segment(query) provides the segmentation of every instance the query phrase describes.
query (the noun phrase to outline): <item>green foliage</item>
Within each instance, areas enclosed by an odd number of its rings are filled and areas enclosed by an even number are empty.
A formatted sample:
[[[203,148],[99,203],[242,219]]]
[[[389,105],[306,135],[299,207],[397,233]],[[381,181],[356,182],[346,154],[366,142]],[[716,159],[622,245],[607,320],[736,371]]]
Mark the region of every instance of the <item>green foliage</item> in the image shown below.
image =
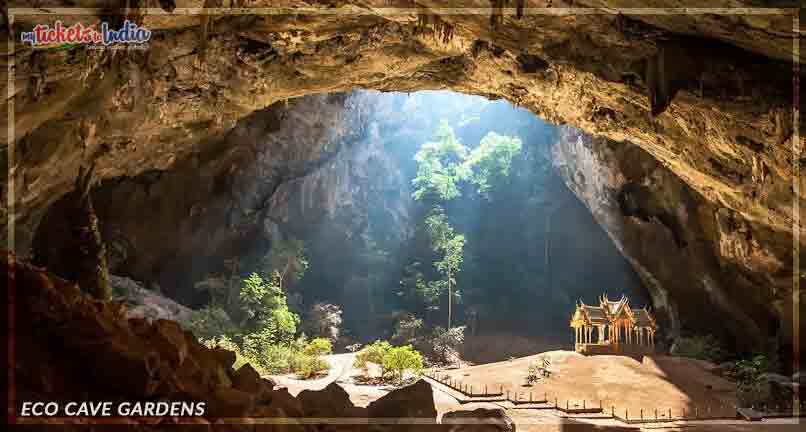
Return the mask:
[[[470,151],[457,139],[452,128],[443,120],[437,130],[434,141],[425,142],[415,156],[418,167],[417,175],[413,181],[415,189],[412,196],[416,201],[432,195],[446,202],[461,196],[461,182],[467,181],[476,185],[479,193],[486,196],[495,178],[508,176],[513,158],[522,150],[522,143],[519,138],[505,136],[490,132],[480,141],[479,146]]]
[[[238,333],[238,329],[225,310],[220,307],[210,305],[202,309],[193,312],[187,320],[180,323],[184,328],[191,331],[197,338],[207,340],[216,338],[222,336],[231,336]]]
[[[716,337],[712,335],[697,335],[690,337],[679,337],[676,342],[672,354],[680,356],[687,357],[710,361],[718,363],[724,360],[727,354]]]
[[[241,308],[246,315],[241,327],[252,333],[243,339],[257,339],[262,347],[268,344],[287,343],[291,340],[296,332],[300,321],[298,315],[289,310],[284,293],[280,288],[278,278],[274,277],[270,283],[266,283],[257,273],[252,273],[243,283],[240,295]]]
[[[392,347],[390,343],[386,341],[378,340],[373,343],[366,346],[357,354],[354,363],[354,367],[362,370],[366,374],[368,370],[368,363],[374,363],[382,367],[382,375],[386,374],[384,369],[383,371],[383,360],[385,355]]]
[[[322,358],[318,356],[303,354],[296,358],[296,362],[294,365],[294,371],[300,379],[308,379],[319,375],[329,370],[329,364]]]
[[[317,338],[312,340],[307,344],[303,350],[303,354],[311,356],[317,356],[328,355],[332,353],[332,345],[329,339],[322,338]]]
[[[304,242],[294,238],[290,238],[276,241],[272,246],[269,252],[262,260],[262,265],[264,269],[264,277],[276,281],[281,290],[287,290],[286,286],[295,281],[300,281],[310,266],[305,253]]]
[[[479,146],[473,150],[465,162],[471,169],[470,181],[477,186],[478,193],[486,195],[491,188],[494,179],[508,176],[513,158],[521,151],[522,143],[519,138],[500,135],[490,131],[480,142]]]
[[[361,369],[365,375],[368,373],[368,364],[373,363],[381,367],[381,379],[386,378],[390,376],[398,382],[402,381],[404,374],[408,371],[419,372],[423,367],[423,359],[421,354],[410,345],[394,347],[387,341],[378,340],[373,343],[363,348],[356,356],[354,367]]]
[[[443,200],[451,200],[461,195],[458,185],[458,181],[468,178],[467,168],[463,163],[469,151],[456,137],[452,128],[443,120],[440,124],[435,135],[435,141],[424,143],[415,156],[418,166],[418,171],[413,183],[415,189],[412,196],[418,201],[428,195],[434,195]]]
[[[758,405],[767,401],[771,395],[770,387],[764,378],[764,374],[771,371],[771,364],[769,358],[763,354],[756,354],[750,358],[737,361],[735,365],[734,371],[737,383],[737,396],[740,402],[745,406],[749,406]]]
[[[395,347],[388,350],[384,355],[382,360],[383,370],[391,372],[398,382],[402,382],[405,372],[410,371],[417,373],[423,369],[423,362],[422,355],[410,345],[405,346]]]

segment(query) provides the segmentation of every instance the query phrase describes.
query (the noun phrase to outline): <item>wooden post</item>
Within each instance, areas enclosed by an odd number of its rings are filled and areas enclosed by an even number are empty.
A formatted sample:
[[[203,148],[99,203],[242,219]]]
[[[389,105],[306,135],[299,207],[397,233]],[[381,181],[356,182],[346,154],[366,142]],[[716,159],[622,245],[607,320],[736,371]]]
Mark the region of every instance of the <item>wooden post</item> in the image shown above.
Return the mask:
[[[611,416],[615,418],[615,410],[614,405],[611,405]]]
[[[628,420],[629,419],[628,414],[628,409],[625,408],[625,420]]]
[[[668,418],[670,421],[672,417],[671,412],[671,408],[669,408],[668,413]]]
[[[655,420],[659,419],[658,418],[658,411],[659,410],[655,409]]]
[[[566,411],[568,411],[569,407],[569,402],[567,399],[566,404]]]
[[[486,384],[485,383],[484,394],[487,395],[488,393],[488,388]]]
[[[640,419],[643,420],[643,409],[641,409],[640,412]]]
[[[586,400],[583,399],[583,410],[587,409],[586,408]]]
[[[529,395],[529,401],[532,402],[533,400],[532,396],[532,392],[530,390]]]

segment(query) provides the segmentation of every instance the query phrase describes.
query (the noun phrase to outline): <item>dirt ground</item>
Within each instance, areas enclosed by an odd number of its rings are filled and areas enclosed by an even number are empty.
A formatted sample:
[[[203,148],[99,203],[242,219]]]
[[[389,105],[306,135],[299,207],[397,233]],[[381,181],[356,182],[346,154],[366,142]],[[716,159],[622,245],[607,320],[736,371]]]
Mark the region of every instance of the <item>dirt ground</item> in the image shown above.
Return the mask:
[[[504,385],[504,391],[517,389],[528,398],[529,387],[521,387],[529,363],[542,356],[548,357],[552,362],[552,377],[530,388],[536,394],[544,391],[558,395],[573,395],[574,401],[602,399],[604,404],[617,403],[620,410],[627,406],[646,407],[646,412],[654,406],[683,407],[709,403],[715,405],[732,403],[734,387],[731,383],[708,372],[710,364],[696,360],[659,356],[644,358],[642,362],[627,357],[611,356],[586,357],[570,351],[553,351],[513,360],[469,367],[441,372],[470,383],[492,386]],[[504,408],[521,432],[645,431],[660,432],[686,431],[695,432],[753,432],[767,430],[781,432],[800,430],[802,425],[792,420],[766,420],[762,423],[750,423],[730,421],[700,421],[630,425],[611,419],[584,415],[565,417],[555,410],[512,409],[495,402],[460,404],[444,386],[433,385],[434,400],[440,417],[446,412],[479,408]],[[298,380],[291,376],[273,376],[277,383],[295,395],[305,389],[320,389],[335,381],[346,390],[355,406],[364,406],[393,390],[394,386],[357,384],[356,378],[362,373],[352,366],[356,354],[337,354],[325,357],[332,367],[328,375],[314,380]]]
[[[626,409],[631,417],[640,417],[642,409],[645,417],[654,417],[656,408],[659,416],[667,415],[670,408],[674,417],[679,417],[683,411],[692,412],[696,407],[704,413],[709,409],[712,413],[721,408],[726,411],[735,404],[735,384],[708,372],[714,366],[707,362],[691,359],[662,356],[645,356],[642,361],[622,356],[586,356],[570,351],[551,351],[512,360],[438,372],[479,391],[486,386],[490,392],[502,390],[505,395],[508,390],[513,398],[528,399],[530,391],[535,399],[542,398],[546,395],[549,401],[557,400],[559,405],[582,406],[598,406],[600,402],[607,411],[614,409],[618,415],[623,416]],[[545,357],[551,361],[551,376],[542,380],[530,387],[525,385],[529,364]]]

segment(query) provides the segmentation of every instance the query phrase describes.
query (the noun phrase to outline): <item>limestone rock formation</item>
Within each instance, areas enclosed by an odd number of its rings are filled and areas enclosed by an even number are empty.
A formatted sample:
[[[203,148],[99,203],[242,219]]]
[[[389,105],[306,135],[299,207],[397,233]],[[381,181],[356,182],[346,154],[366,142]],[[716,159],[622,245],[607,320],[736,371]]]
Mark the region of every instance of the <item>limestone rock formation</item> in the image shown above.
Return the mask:
[[[793,266],[792,246],[806,243],[802,224],[796,225],[793,211],[803,209],[804,180],[795,175],[803,163],[806,132],[793,118],[793,58],[796,54],[791,14],[779,9],[769,14],[633,14],[600,8],[597,13],[505,14],[500,7],[490,14],[453,14],[425,20],[438,7],[490,7],[489,1],[423,0],[413,9],[407,0],[249,2],[252,7],[288,7],[289,14],[199,16],[132,13],[155,34],[147,49],[122,52],[82,49],[32,50],[19,43],[2,53],[4,67],[14,63],[14,80],[3,79],[4,107],[14,108],[13,141],[2,138],[10,169],[3,178],[2,214],[14,227],[15,236],[1,235],[14,251],[26,254],[45,212],[69,192],[79,165],[93,160],[99,180],[120,184],[111,190],[131,196],[132,206],[141,210],[161,201],[152,196],[190,196],[166,212],[181,234],[194,239],[185,246],[204,248],[208,243],[237,248],[239,239],[271,232],[273,227],[254,223],[281,186],[310,162],[321,163],[331,152],[289,134],[271,154],[256,154],[247,136],[237,145],[220,137],[274,127],[279,121],[263,111],[272,104],[311,94],[363,88],[406,91],[441,88],[508,100],[552,122],[570,124],[600,138],[634,143],[696,193],[689,196],[654,194],[653,173],[639,173],[637,182],[615,179],[597,186],[597,175],[606,175],[615,162],[600,163],[591,156],[589,169],[569,163],[568,179],[593,195],[583,198],[652,289],[658,308],[667,309],[672,330],[704,310],[727,325],[735,340],[757,340],[790,327]],[[175,263],[150,257],[182,252],[147,227],[131,227],[135,235],[116,240],[114,228],[108,241],[121,259],[122,265],[159,275]],[[255,200],[245,208],[230,208],[231,199],[199,207],[201,199],[226,188],[238,158],[266,159],[265,183],[248,192]],[[18,1],[9,2],[12,7],[119,7],[118,1]],[[637,7],[646,3],[633,0],[557,0],[552,6]],[[796,7],[796,1],[714,0],[709,7]],[[42,15],[15,14],[13,28],[3,27],[3,36],[16,35],[45,19]],[[194,226],[201,211],[217,212],[230,226],[220,230]],[[199,176],[184,176],[159,184],[171,190],[149,190],[154,180],[196,167]],[[50,21],[97,23],[103,13],[93,16],[48,16]],[[699,6],[701,1],[653,1],[656,7]],[[194,8],[213,5],[203,0],[181,0],[175,6]],[[652,249],[666,244],[673,258],[659,261]],[[681,191],[660,175],[661,189]],[[544,7],[545,2],[524,1],[522,7]],[[167,250],[141,254],[141,250],[159,246]],[[93,139],[87,141],[87,124],[94,125]],[[796,62],[805,62],[802,42]],[[614,195],[607,184],[617,185],[621,192]],[[678,71],[673,64],[697,65]],[[671,206],[668,196],[685,201]],[[293,13],[303,6],[315,12]],[[249,125],[250,117],[266,120]],[[389,14],[389,6],[405,8]],[[616,159],[630,156],[616,151]]]
[[[787,308],[792,309],[787,294],[791,281],[792,248],[786,242],[787,234],[771,230],[763,224],[735,220],[736,211],[716,205],[691,189],[670,170],[635,145],[587,136],[572,128],[564,128],[560,139],[553,148],[554,162],[569,187],[585,204],[639,274],[648,290],[668,335],[677,336],[683,330],[712,333],[744,349],[762,346],[776,334],[783,340],[791,340],[791,322],[786,319]],[[727,317],[715,323],[714,316]]]
[[[109,285],[109,272],[106,253],[106,247],[101,235],[98,220],[94,209],[91,193],[94,164],[87,168],[81,167],[76,178],[74,188],[48,209],[35,234],[32,247],[33,262],[40,266],[46,267],[51,271],[78,284],[97,299],[108,301],[111,297],[111,289]]]
[[[454,411],[444,414],[442,418],[442,423],[446,425],[451,425],[450,431],[497,432],[516,432],[516,426],[510,417],[500,408],[493,409],[483,408],[478,408],[471,411]]]

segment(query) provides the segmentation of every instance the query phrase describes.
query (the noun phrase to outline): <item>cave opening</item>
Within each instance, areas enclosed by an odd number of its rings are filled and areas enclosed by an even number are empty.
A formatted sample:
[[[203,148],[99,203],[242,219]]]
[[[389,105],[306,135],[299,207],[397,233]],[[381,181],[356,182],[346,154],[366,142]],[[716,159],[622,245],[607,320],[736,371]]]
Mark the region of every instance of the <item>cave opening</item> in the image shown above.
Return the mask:
[[[797,226],[799,155],[805,134],[793,107],[799,83],[789,62],[801,62],[787,14],[659,14],[601,11],[538,13],[495,0],[490,14],[440,14],[429,1],[399,15],[369,2],[289,2],[301,12],[263,15],[155,15],[127,2],[125,16],[155,31],[145,50],[84,50],[82,45],[24,46],[45,12],[8,19],[1,31],[24,39],[5,55],[17,79],[8,79],[9,137],[3,155],[8,164],[3,214],[8,220],[10,286],[16,285],[18,358],[17,377],[24,397],[119,399],[122,387],[139,399],[187,398],[215,404],[208,418],[255,414],[273,417],[433,417],[459,408],[443,386],[466,393],[493,385],[511,403],[527,387],[565,399],[566,413],[588,403],[624,407],[642,416],[662,401],[681,418],[705,406],[734,407],[797,401],[798,353],[797,274],[805,233]],[[593,320],[573,337],[568,320],[580,300],[595,307],[602,294],[627,295],[633,308],[650,305],[661,329],[649,355],[598,355],[578,349],[580,337],[592,341]],[[410,401],[427,401],[420,413],[410,408]],[[111,20],[104,9],[90,24]],[[341,404],[322,411],[321,398]]]
[[[442,209],[449,229],[465,238],[451,292],[451,326],[465,328],[465,356],[474,362],[495,361],[569,345],[568,317],[580,299],[593,304],[601,293],[629,296],[636,305],[652,304],[639,278],[586,207],[567,186],[553,162],[552,148],[569,133],[508,102],[446,91],[392,92],[357,90],[347,93],[311,95],[278,104],[248,116],[218,142],[210,142],[180,168],[168,172],[102,182],[92,193],[108,246],[113,286],[125,286],[129,278],[196,311],[217,307],[237,316],[236,296],[247,278],[254,272],[267,281],[279,270],[289,309],[301,318],[300,329],[315,337],[320,332],[312,322],[323,308],[341,311],[338,347],[399,337],[403,327],[419,322],[421,334],[447,325],[448,296],[439,264],[445,256],[435,250],[426,221],[436,206]],[[442,146],[440,155],[420,161],[428,144],[438,144],[447,130],[458,147]],[[155,220],[145,224],[132,215]]]

